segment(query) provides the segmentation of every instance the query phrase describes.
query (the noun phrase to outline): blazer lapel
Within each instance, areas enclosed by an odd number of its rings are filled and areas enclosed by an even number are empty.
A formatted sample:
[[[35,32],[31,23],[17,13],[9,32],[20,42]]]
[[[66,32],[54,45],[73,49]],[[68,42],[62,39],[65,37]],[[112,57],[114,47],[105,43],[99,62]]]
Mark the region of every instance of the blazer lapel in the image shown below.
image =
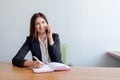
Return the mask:
[[[38,57],[41,61],[42,58],[41,55],[41,51],[40,46],[38,38],[37,41],[36,39],[34,43],[33,46],[34,44],[34,49],[36,53],[36,55],[40,56]]]
[[[52,49],[52,46],[50,46],[49,39],[47,40],[48,48],[48,53],[51,60],[51,61],[55,61],[54,58],[54,53]]]

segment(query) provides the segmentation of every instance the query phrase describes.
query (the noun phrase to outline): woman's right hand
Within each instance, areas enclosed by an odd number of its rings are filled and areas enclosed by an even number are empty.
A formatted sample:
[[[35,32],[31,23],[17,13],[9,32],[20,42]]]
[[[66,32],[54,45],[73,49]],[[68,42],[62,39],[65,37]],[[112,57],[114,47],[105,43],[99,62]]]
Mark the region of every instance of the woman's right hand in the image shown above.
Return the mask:
[[[28,61],[28,60],[24,62],[24,66],[28,67],[37,68],[41,67],[45,64],[41,61]]]
[[[30,67],[37,68],[42,67],[44,64],[42,61],[32,61],[32,66]]]

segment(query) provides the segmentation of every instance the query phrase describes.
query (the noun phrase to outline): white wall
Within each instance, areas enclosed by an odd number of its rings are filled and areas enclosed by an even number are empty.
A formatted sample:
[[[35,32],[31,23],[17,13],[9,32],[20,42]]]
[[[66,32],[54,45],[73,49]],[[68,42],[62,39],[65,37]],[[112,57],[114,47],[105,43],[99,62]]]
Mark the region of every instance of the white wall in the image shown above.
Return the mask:
[[[76,66],[120,66],[120,62],[118,60],[111,57],[107,55],[106,54],[107,51],[120,51],[120,1],[118,0],[0,0],[0,61],[8,62],[12,62],[10,61],[20,48],[29,34],[29,25],[30,19],[33,14],[37,12],[43,12],[47,17],[49,22],[52,26],[53,27],[55,32],[59,33],[60,37],[61,43],[67,43],[69,46],[69,62]]]

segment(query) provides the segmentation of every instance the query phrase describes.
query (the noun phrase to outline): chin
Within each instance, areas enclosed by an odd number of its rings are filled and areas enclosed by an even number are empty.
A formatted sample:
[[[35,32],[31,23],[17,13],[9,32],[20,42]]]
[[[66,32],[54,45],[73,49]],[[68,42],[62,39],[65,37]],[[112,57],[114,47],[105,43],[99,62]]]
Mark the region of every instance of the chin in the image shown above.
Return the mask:
[[[37,33],[41,33],[42,34],[46,32],[44,31],[40,31]]]

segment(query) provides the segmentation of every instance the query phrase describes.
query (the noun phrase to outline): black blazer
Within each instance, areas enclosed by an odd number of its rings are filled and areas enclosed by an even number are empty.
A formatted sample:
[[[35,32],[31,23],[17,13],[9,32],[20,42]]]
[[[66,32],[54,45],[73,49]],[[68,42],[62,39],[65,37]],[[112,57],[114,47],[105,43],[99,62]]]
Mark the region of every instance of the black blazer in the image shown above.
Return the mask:
[[[34,40],[33,40],[31,36],[28,36],[25,42],[21,48],[18,52],[14,57],[12,60],[13,65],[20,67],[21,67],[25,66],[23,65],[26,60],[24,59],[26,55],[28,52],[29,51],[31,51],[32,55],[32,56],[36,56],[41,62],[42,60],[42,56],[40,47],[39,40],[38,39]],[[52,62],[60,62],[61,63],[62,62],[61,59],[60,44],[59,35],[54,33],[53,36],[54,44],[55,45],[51,46],[50,47],[49,40],[47,40],[48,42],[47,41],[48,47],[48,51],[50,58]],[[34,58],[33,59],[34,61]]]

